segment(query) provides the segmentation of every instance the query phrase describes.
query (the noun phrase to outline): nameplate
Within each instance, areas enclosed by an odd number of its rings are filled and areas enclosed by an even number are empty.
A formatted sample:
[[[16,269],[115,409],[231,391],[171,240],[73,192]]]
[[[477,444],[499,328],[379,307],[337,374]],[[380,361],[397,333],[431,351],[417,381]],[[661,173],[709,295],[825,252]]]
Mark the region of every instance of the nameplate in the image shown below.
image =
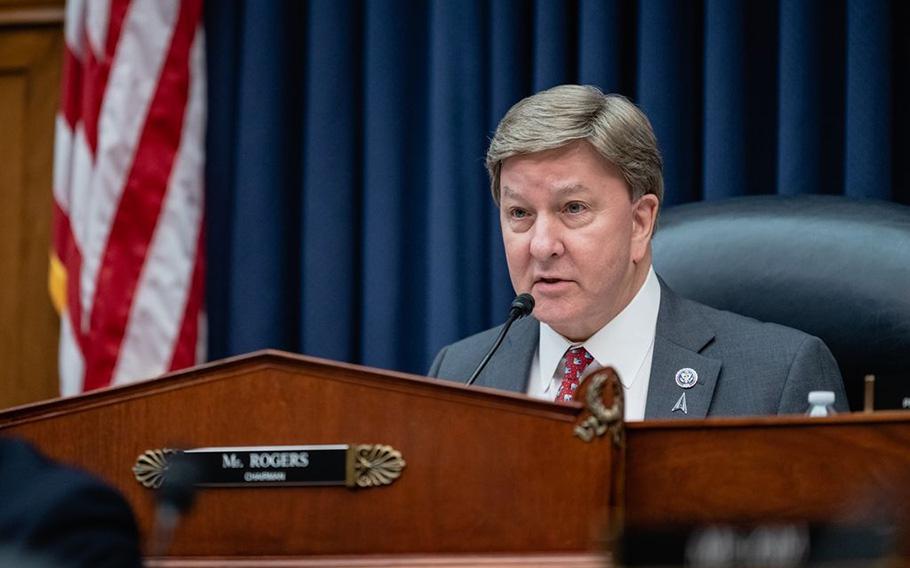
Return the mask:
[[[138,457],[133,469],[136,480],[145,487],[158,488],[174,476],[181,475],[191,478],[196,486],[205,487],[314,486],[342,485],[352,488],[366,488],[390,484],[398,478],[406,464],[397,450],[386,445],[344,444],[327,445],[211,447],[184,450],[164,449],[148,450]]]

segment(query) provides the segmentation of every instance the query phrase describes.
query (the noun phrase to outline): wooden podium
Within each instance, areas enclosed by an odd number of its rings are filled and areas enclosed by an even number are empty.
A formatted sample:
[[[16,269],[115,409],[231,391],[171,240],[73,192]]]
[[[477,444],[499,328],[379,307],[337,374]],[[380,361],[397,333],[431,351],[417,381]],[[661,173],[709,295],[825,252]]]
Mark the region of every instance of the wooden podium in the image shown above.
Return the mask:
[[[585,404],[558,405],[518,395],[272,351],[266,351],[213,363],[145,382],[0,412],[0,433],[28,438],[51,456],[100,474],[127,495],[146,537],[153,523],[154,491],[139,485],[132,469],[139,455],[152,449],[327,444],[376,444],[394,447],[406,463],[399,478],[384,486],[355,489],[344,487],[257,487],[201,489],[194,508],[179,528],[168,559],[153,559],[151,564],[196,566],[272,564],[286,566],[598,566],[609,562],[607,538],[623,527],[703,523],[830,522],[864,523],[887,513],[905,526],[910,484],[910,413],[853,414],[820,419],[799,416],[631,423],[585,442],[574,431],[593,414]]]
[[[203,488],[194,507],[178,529],[170,554],[187,559],[211,558],[217,564],[244,558],[324,558],[318,565],[332,565],[329,559],[345,554],[349,566],[353,556],[425,555],[474,556],[477,565],[532,552],[523,564],[596,566],[621,488],[621,447],[610,434],[584,442],[573,431],[588,414],[581,404],[558,405],[512,394],[273,351],[265,351],[202,366],[148,381],[0,412],[1,434],[26,438],[56,459],[96,472],[121,490],[132,505],[144,536],[149,536],[154,517],[154,491],[139,485],[132,469],[139,456],[150,449],[335,444],[384,444],[399,452],[406,465],[399,478],[385,486],[353,489],[345,487],[277,487]],[[475,556],[494,554],[492,561]]]

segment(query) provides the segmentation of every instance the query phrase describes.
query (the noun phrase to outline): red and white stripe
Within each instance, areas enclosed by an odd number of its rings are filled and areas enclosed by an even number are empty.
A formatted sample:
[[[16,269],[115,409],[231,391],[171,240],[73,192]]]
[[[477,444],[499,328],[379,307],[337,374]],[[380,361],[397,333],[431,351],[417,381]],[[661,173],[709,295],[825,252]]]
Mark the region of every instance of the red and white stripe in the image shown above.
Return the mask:
[[[54,173],[55,228],[54,255],[63,276],[50,284],[62,307],[60,350],[61,393],[66,395],[150,377],[198,362],[203,349],[203,185],[205,114],[205,59],[201,0],[69,0],[65,28],[66,47],[61,108],[57,121]]]

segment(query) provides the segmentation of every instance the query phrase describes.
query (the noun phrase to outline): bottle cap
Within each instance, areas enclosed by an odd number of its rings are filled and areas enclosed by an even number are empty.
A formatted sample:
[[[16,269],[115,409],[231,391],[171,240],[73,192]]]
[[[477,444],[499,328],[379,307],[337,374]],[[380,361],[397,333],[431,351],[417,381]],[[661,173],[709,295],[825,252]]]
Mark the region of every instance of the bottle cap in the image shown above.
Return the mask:
[[[835,393],[831,391],[811,391],[808,395],[808,400],[809,404],[814,405],[826,406],[833,405],[835,401]]]

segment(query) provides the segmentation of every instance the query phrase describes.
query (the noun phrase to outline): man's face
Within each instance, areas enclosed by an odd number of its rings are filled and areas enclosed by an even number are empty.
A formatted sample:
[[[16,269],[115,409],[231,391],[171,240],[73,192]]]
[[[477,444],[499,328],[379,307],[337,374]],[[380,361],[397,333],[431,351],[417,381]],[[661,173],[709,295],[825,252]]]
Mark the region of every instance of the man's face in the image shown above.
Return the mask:
[[[600,156],[589,143],[580,141],[561,148],[506,159],[502,164],[500,176],[501,197],[500,220],[511,280],[516,293],[530,292],[536,300],[534,316],[571,340],[584,341],[619,313],[632,299],[646,278],[650,262],[650,239],[658,207],[657,196],[647,195],[632,203],[628,187],[619,170]]]

